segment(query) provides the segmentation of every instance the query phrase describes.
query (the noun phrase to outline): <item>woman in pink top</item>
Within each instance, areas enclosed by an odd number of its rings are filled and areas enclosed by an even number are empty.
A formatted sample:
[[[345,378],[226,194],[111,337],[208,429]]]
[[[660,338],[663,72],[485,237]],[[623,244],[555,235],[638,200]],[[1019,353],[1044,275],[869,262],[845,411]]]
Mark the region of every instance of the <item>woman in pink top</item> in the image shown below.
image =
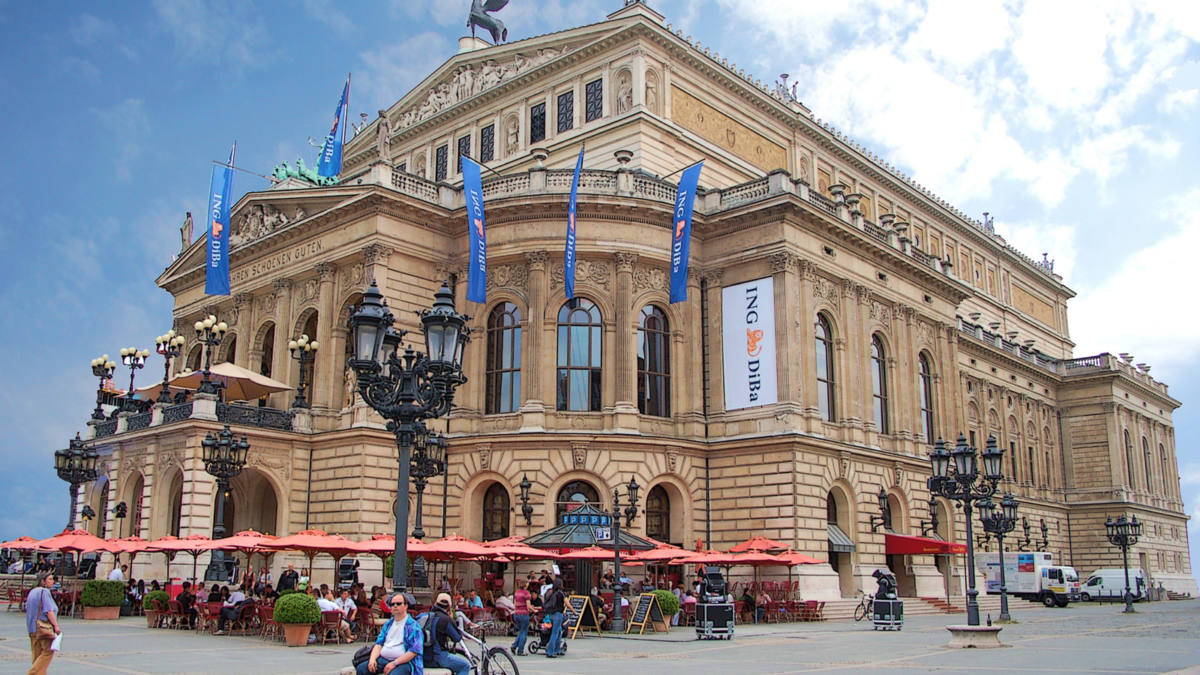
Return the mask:
[[[530,592],[526,589],[518,586],[513,599],[514,605],[513,620],[518,630],[518,634],[511,648],[514,653],[519,656],[525,655],[525,647],[530,621],[530,612],[529,603],[531,596]]]

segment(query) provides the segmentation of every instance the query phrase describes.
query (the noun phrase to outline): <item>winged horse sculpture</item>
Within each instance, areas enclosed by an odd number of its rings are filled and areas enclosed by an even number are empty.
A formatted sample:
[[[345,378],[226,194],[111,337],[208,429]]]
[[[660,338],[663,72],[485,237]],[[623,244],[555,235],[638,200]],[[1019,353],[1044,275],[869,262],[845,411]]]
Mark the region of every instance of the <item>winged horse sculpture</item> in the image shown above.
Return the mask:
[[[507,30],[502,21],[488,14],[501,10],[508,4],[509,0],[472,0],[472,3],[466,27],[470,27],[474,38],[476,25],[489,31],[495,44],[507,40]]]

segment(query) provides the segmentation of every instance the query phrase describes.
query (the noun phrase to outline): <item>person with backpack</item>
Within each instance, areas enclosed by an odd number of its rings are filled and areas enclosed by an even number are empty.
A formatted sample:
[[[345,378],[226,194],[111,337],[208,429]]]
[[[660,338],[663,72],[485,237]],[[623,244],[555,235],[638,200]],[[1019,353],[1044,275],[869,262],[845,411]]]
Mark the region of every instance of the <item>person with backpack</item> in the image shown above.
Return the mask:
[[[419,617],[417,622],[421,625],[424,637],[424,665],[449,669],[456,675],[467,675],[472,668],[468,659],[451,651],[454,645],[463,639],[461,632],[449,614],[452,601],[448,593],[439,593],[431,611]]]
[[[544,603],[544,610],[546,618],[550,621],[552,627],[549,641],[546,647],[545,653],[548,658],[556,658],[562,655],[562,628],[564,620],[564,613],[566,596],[563,590],[563,583],[561,577],[554,577],[551,589],[547,594]]]

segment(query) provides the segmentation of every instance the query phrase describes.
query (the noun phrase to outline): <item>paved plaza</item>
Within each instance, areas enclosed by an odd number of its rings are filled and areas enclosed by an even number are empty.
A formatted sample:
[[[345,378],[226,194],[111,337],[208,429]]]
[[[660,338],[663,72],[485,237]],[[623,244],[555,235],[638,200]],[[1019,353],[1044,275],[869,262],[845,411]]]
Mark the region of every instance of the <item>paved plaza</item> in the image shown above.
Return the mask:
[[[963,615],[911,617],[902,632],[873,632],[868,624],[848,621],[739,627],[735,641],[698,642],[690,629],[675,629],[668,635],[650,635],[640,638],[581,638],[570,642],[568,656],[553,661],[537,655],[518,659],[522,674],[605,673],[635,674],[782,673],[877,670],[891,673],[958,672],[985,673],[1159,673],[1186,670],[1200,673],[1200,601],[1142,604],[1134,616],[1122,615],[1120,605],[1079,604],[1066,609],[1046,609],[1015,600],[1012,611],[1020,623],[1005,627],[1001,638],[1010,648],[986,650],[948,650],[945,624],[961,620]],[[253,638],[212,636],[146,628],[145,620],[136,616],[109,623],[64,619],[65,652],[55,659],[50,672],[175,673],[293,673],[334,674],[347,664],[356,645],[291,648]],[[0,615],[0,673],[24,673],[29,666],[29,647],[21,614],[10,612]]]

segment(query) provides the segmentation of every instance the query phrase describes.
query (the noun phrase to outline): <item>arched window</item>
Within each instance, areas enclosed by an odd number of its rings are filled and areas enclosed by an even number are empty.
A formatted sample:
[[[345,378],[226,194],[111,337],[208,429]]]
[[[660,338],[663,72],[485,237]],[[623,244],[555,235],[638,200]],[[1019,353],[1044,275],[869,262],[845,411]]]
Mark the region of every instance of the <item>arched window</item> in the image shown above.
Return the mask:
[[[565,302],[558,313],[557,409],[568,411],[601,411],[602,322],[600,310],[592,301],[582,298],[575,298]]]
[[[1160,461],[1163,485],[1163,491],[1165,496],[1172,496],[1174,492],[1173,488],[1174,482],[1167,479],[1170,475],[1168,459],[1164,445],[1160,443],[1159,446]]]
[[[1153,489],[1152,480],[1152,456],[1147,438],[1143,436],[1142,443],[1144,460],[1145,480],[1145,488],[1148,491]]]
[[[665,313],[659,308],[653,305],[647,305],[640,312],[637,346],[638,390],[638,406],[641,414],[665,417],[670,416],[670,338],[668,322]]]
[[[1035,485],[1037,482],[1035,460],[1035,451],[1033,446],[1028,446],[1028,467],[1029,469],[1028,480],[1031,486]]]
[[[505,302],[497,305],[490,313],[487,323],[486,383],[485,406],[487,414],[507,413],[517,411],[521,401],[521,312],[514,303]]]
[[[918,355],[918,368],[920,399],[920,411],[923,436],[927,443],[934,443],[934,425],[932,371],[928,356],[923,352]]]
[[[272,324],[265,332],[261,344],[261,357],[258,365],[259,373],[268,377],[272,377],[273,357],[273,353],[275,337],[275,326]],[[257,406],[264,407],[267,405],[268,397],[264,395],[258,399]]]
[[[661,542],[671,542],[670,521],[670,500],[666,490],[660,485],[656,485],[648,494],[645,508],[646,518],[646,536]]]
[[[599,494],[595,487],[586,481],[571,481],[562,487],[557,496],[555,526],[563,524],[563,516],[567,513],[586,504],[591,504],[599,509],[600,505]]]
[[[881,338],[877,335],[872,337],[871,346],[871,368],[875,422],[878,432],[884,434],[889,433],[888,416],[888,391],[885,353]]]
[[[482,537],[484,541],[502,539],[509,536],[510,515],[510,501],[508,492],[502,484],[495,482],[486,491],[483,502],[483,518]]]
[[[226,337],[224,348],[224,362],[234,363],[235,361],[237,348],[237,337],[236,334],[227,338]]]
[[[131,495],[131,526],[126,536],[140,536],[143,512],[144,478],[139,474],[134,484]]]
[[[1132,455],[1132,448],[1131,439],[1128,429],[1123,432],[1124,437],[1125,451],[1125,459],[1127,475],[1125,484],[1131,488],[1134,487],[1134,463]]]
[[[817,371],[817,385],[818,405],[822,419],[826,421],[832,421],[836,420],[835,399],[835,386],[833,334],[828,321],[824,315],[818,313],[815,329],[815,363]]]

